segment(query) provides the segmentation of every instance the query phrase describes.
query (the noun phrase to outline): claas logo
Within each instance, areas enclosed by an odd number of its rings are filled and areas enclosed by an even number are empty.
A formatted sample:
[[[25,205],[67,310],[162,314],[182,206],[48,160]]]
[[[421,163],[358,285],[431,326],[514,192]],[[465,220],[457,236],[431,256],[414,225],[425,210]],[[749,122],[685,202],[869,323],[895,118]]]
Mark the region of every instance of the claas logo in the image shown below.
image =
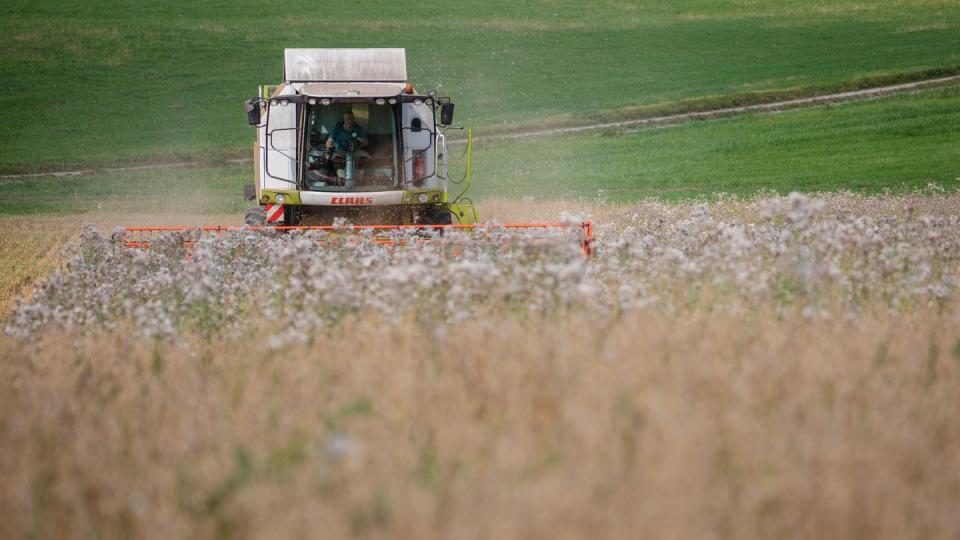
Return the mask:
[[[331,205],[368,205],[373,204],[374,200],[373,197],[338,197],[340,196],[331,198]]]

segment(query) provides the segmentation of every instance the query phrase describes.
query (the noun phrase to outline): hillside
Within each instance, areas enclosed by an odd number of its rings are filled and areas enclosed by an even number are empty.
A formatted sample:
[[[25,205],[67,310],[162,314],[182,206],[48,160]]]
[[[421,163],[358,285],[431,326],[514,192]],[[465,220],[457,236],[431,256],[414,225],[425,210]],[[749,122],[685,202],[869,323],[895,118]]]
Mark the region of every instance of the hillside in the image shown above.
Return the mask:
[[[725,102],[856,86],[867,79],[891,81],[954,70],[960,63],[956,37],[960,14],[955,2],[852,2],[800,1],[767,6],[740,2],[594,2],[586,12],[580,2],[497,3],[470,1],[419,9],[394,2],[378,1],[320,7],[301,0],[268,9],[260,2],[139,2],[136,7],[117,0],[101,0],[83,3],[11,1],[0,10],[0,100],[6,119],[0,126],[0,173],[96,164],[132,163],[245,155],[250,138],[240,105],[260,84],[278,82],[284,47],[406,47],[411,78],[418,86],[455,97],[459,121],[488,131],[636,114],[651,106],[666,108],[683,101]]]

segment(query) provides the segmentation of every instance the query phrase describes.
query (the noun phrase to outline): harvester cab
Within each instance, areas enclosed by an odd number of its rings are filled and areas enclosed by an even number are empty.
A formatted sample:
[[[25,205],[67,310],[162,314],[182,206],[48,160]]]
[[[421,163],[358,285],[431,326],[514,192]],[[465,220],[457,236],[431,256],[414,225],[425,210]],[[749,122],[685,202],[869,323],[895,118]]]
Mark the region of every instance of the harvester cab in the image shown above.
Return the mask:
[[[405,49],[285,49],[283,83],[260,88],[259,94],[246,103],[249,124],[256,126],[254,187],[246,189],[248,198],[260,204],[245,214],[246,225],[329,225],[339,218],[355,224],[476,224],[476,210],[463,193],[452,199],[448,192],[448,151],[444,129],[452,124],[454,107],[449,98],[439,97],[433,92],[419,94],[407,79]]]

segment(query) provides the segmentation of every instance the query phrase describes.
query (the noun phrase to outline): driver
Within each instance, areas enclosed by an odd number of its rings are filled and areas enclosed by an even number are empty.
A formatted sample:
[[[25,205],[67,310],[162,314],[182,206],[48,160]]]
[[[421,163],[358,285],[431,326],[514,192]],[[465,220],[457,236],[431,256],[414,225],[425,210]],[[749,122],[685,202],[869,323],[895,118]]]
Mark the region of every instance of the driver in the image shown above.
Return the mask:
[[[350,110],[343,113],[343,118],[331,132],[325,143],[328,150],[334,150],[333,157],[339,162],[344,162],[346,158],[346,153],[352,142],[354,147],[353,154],[353,158],[355,162],[365,160],[369,157],[369,153],[361,148],[366,146],[368,142],[363,128],[355,122],[354,115]]]

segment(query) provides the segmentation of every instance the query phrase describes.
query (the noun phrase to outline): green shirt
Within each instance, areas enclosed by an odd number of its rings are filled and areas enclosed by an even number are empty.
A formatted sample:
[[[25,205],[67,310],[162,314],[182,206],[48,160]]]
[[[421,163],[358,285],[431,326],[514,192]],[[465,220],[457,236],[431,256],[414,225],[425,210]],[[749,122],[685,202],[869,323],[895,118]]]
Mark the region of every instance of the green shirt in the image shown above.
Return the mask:
[[[343,122],[338,122],[336,126],[330,135],[335,144],[335,150],[345,149],[350,142],[354,142],[360,140],[366,141],[366,137],[363,129],[359,124],[355,122],[351,130],[344,129]]]

